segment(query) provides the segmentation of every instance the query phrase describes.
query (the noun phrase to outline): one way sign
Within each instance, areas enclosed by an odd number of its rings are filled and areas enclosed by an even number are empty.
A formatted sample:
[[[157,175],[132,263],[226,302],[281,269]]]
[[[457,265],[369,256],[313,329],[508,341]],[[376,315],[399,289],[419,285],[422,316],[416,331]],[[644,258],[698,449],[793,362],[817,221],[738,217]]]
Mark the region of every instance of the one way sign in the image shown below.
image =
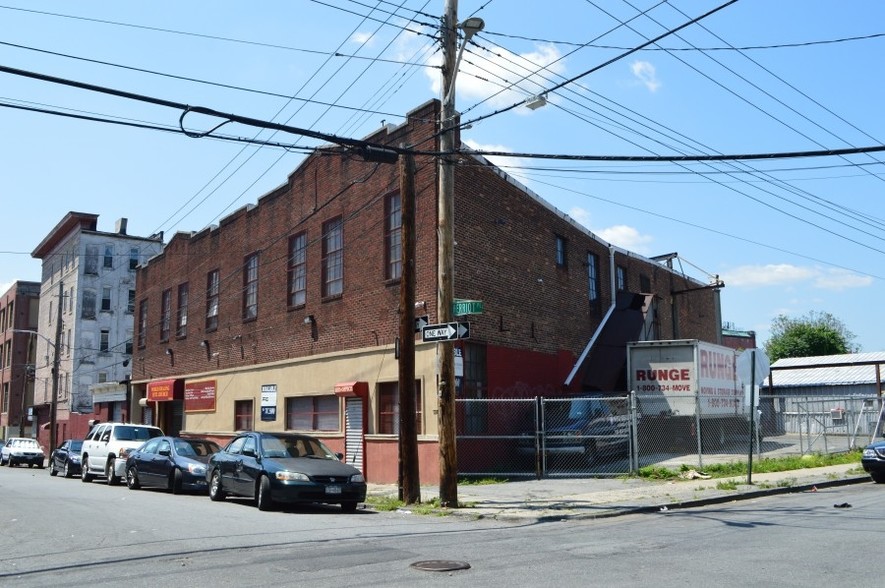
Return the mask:
[[[470,322],[453,322],[443,324],[429,325],[422,328],[422,340],[425,342],[433,342],[469,338],[470,334]]]

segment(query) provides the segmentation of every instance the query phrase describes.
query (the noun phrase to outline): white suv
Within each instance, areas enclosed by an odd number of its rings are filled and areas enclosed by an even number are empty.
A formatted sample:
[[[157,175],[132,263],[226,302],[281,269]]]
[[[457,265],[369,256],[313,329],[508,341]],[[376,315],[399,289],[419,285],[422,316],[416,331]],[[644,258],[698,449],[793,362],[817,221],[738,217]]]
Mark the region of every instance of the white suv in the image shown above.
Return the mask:
[[[146,441],[152,438],[162,436],[162,430],[155,426],[125,423],[101,423],[95,425],[83,441],[81,452],[81,481],[86,482],[91,482],[95,476],[105,476],[109,485],[117,485],[125,475],[126,459],[129,452],[139,447]]]

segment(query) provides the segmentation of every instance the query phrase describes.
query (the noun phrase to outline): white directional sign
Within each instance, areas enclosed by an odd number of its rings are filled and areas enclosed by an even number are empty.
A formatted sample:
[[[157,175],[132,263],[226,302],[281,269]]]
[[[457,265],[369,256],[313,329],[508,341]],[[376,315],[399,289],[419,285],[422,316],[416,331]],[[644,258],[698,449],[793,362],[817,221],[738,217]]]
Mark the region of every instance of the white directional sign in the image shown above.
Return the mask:
[[[424,342],[430,342],[450,340],[469,338],[470,326],[470,322],[453,322],[449,323],[432,325],[425,326],[422,330],[422,338]]]

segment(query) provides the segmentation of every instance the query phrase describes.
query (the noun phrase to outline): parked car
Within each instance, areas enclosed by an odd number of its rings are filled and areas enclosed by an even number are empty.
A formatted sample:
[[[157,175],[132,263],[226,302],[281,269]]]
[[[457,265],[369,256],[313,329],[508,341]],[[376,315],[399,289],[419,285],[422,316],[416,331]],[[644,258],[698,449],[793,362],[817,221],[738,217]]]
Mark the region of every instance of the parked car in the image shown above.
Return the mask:
[[[365,501],[367,487],[362,473],[354,467],[341,462],[341,454],[336,455],[318,439],[306,435],[251,432],[244,432],[235,437],[225,448],[212,456],[208,463],[206,478],[209,484],[209,497],[214,501],[223,500],[227,494],[253,498],[259,510],[271,510],[276,503],[324,503],[339,504],[344,512],[354,512],[359,502]]]
[[[870,474],[873,481],[877,483],[885,483],[885,439],[871,443],[863,450],[862,457],[862,466],[865,471]]]
[[[81,473],[80,455],[83,441],[79,439],[70,439],[64,441],[60,446],[51,452],[49,459],[49,472],[50,476],[56,476],[60,471],[66,479]]]
[[[178,494],[185,490],[206,491],[208,487],[206,477],[206,465],[211,455],[220,450],[220,446],[213,441],[205,439],[185,438],[164,436],[152,439],[130,453],[126,460],[126,478],[129,489],[136,490],[143,486],[155,486],[169,489],[174,494]]]
[[[126,423],[102,423],[94,426],[84,440],[81,450],[81,481],[90,482],[97,476],[105,476],[109,485],[116,485],[126,474],[126,461],[128,452],[139,447],[147,441],[163,435],[162,430],[155,426]]]
[[[4,465],[14,466],[27,463],[29,467],[37,466],[42,469],[44,467],[45,455],[44,450],[34,438],[10,437],[0,451],[0,465]]]
[[[595,465],[600,461],[628,456],[630,445],[630,423],[623,399],[583,398],[549,399],[545,404],[544,422],[546,426],[542,433],[525,432],[519,440],[518,453],[522,455],[534,455],[542,446],[548,459],[558,459],[564,464],[580,468]]]

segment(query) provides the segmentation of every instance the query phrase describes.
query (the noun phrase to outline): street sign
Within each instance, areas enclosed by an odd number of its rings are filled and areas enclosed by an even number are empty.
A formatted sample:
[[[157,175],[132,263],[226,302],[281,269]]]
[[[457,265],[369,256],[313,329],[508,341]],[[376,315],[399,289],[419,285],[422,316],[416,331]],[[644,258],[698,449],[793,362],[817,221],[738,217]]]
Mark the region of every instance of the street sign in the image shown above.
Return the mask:
[[[454,316],[460,316],[472,314],[482,314],[484,309],[483,302],[478,300],[455,299],[453,303],[452,312]]]
[[[429,315],[423,315],[415,318],[414,328],[414,332],[419,333],[417,332],[422,332],[423,328],[429,325]]]
[[[434,342],[459,339],[469,338],[470,322],[452,322],[450,323],[431,325],[425,326],[422,330],[422,340],[425,342]]]

